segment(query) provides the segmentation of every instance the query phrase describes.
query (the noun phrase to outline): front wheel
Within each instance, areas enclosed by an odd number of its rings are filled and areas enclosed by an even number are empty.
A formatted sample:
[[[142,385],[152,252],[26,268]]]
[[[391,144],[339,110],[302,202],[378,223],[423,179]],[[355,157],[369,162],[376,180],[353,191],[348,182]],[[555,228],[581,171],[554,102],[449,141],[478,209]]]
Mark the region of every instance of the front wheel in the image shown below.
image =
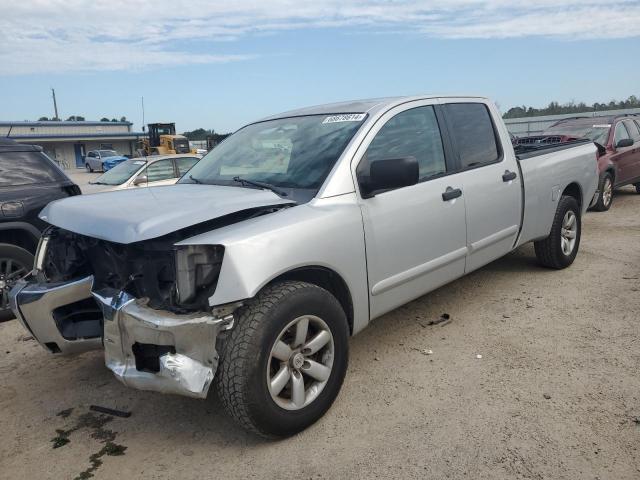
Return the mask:
[[[635,190],[636,188],[636,193],[640,194],[640,183],[635,183],[637,184],[634,184]]]
[[[90,173],[94,172],[93,171],[93,169],[89,163],[87,163],[85,164],[86,170]]]
[[[534,243],[535,252],[539,262],[544,266],[557,269],[562,269],[567,267],[572,264],[577,254],[579,247],[581,235],[581,214],[579,205],[575,198],[568,196],[562,196],[558,204],[549,236],[545,239]]]
[[[235,325],[222,347],[216,380],[216,391],[226,410],[244,428],[266,438],[285,437],[301,431],[322,417],[338,395],[346,373],[348,362],[348,326],[345,313],[336,298],[327,291],[315,285],[304,282],[288,281],[267,287],[238,312]]]
[[[603,176],[599,186],[599,193],[597,203],[593,206],[593,210],[602,212],[609,210],[612,204],[613,194],[613,178],[611,173],[607,172]]]

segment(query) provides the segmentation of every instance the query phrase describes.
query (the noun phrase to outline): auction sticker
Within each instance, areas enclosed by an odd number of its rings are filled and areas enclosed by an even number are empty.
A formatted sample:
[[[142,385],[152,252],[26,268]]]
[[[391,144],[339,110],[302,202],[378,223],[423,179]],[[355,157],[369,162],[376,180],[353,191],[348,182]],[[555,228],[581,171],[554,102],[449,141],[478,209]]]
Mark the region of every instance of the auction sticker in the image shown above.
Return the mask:
[[[322,123],[325,124],[345,122],[360,122],[365,118],[366,114],[362,113],[358,114],[347,114],[335,115],[326,117]]]

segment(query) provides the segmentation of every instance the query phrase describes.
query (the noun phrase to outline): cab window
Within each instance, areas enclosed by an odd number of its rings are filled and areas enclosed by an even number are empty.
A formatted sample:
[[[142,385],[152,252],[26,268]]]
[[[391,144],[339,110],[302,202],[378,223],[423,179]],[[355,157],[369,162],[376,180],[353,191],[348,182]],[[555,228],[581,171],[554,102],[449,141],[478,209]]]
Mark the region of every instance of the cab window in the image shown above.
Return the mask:
[[[613,141],[614,146],[617,145],[620,140],[626,139],[630,139],[630,136],[623,122],[619,122],[616,126],[615,128],[614,139],[614,143]]]
[[[178,176],[181,177],[198,162],[199,158],[189,157],[184,157],[182,158],[176,158],[175,161],[178,172]]]
[[[147,167],[146,172],[148,182],[152,182],[166,180],[176,178],[174,171],[173,165],[171,159],[166,159],[164,160],[160,160]]]
[[[636,142],[640,137],[640,132],[635,122],[631,120],[625,120],[625,124],[627,129],[630,134],[632,139]]]
[[[390,119],[376,135],[364,155],[357,168],[357,177],[365,179],[369,177],[370,165],[373,161],[388,159],[398,159],[408,157],[414,157],[419,165],[419,180],[424,181],[436,176],[446,173],[445,158],[440,130],[434,110],[432,106],[425,106],[411,109],[400,113]]]
[[[501,152],[497,141],[497,137],[489,110],[486,105],[479,103],[451,103],[444,105],[444,108],[451,136],[456,146],[460,162],[460,170],[496,163],[501,160]]]

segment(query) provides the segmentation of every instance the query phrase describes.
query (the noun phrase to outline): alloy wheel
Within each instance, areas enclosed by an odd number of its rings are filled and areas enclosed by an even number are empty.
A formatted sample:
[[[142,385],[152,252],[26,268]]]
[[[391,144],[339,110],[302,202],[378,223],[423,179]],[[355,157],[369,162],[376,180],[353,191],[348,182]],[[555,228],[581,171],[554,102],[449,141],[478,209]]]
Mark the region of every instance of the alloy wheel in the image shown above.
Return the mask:
[[[565,213],[561,229],[561,247],[563,254],[567,256],[571,255],[575,246],[578,226],[577,218],[575,214],[571,209]]]
[[[334,355],[334,343],[333,336],[327,324],[317,316],[305,315],[295,319],[286,326],[278,336],[271,350],[267,368],[266,380],[271,397],[277,405],[286,410],[300,410],[314,401],[320,394],[326,385],[332,371]]]
[[[28,274],[29,270],[25,265],[12,258],[0,258],[0,311],[9,310],[9,292],[17,282],[17,281]]]

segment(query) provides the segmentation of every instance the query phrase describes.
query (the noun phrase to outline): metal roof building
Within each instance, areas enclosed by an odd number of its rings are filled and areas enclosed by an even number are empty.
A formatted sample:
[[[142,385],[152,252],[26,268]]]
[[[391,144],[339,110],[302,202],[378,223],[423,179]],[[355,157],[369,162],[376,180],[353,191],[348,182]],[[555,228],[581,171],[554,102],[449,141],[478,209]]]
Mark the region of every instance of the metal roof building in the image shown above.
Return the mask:
[[[57,121],[40,121],[36,122],[20,121],[13,122],[0,122],[0,137],[7,137],[21,143],[39,145],[53,159],[66,168],[84,168],[84,157],[88,151],[98,149],[112,149],[123,155],[133,155],[135,151],[138,140],[147,135],[141,132],[132,132],[132,122]]]

